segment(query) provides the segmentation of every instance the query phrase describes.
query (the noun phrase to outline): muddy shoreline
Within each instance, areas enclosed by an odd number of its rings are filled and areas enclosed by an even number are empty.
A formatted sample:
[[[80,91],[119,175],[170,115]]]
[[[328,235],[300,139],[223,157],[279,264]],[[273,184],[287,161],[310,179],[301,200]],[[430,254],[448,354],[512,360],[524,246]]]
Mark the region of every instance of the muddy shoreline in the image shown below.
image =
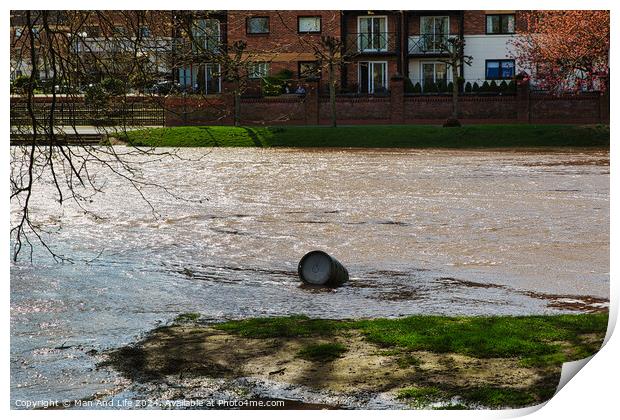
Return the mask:
[[[203,408],[303,409],[412,408],[440,409],[515,408],[541,404],[553,396],[561,374],[561,359],[568,360],[582,357],[584,349],[591,351],[599,348],[605,333],[600,327],[579,326],[570,339],[549,341],[559,351],[532,364],[525,353],[502,357],[469,356],[466,350],[446,351],[413,350],[404,346],[389,346],[377,344],[362,330],[334,321],[324,324],[319,320],[292,318],[258,320],[260,326],[253,330],[247,329],[251,322],[241,321],[229,328],[226,324],[203,324],[195,313],[179,316],[175,324],[155,329],[138,343],[107,352],[99,368],[113,368],[130,381],[131,395],[158,401],[203,401]],[[258,401],[283,401],[279,407],[247,406]],[[246,406],[228,407],[220,403],[226,401],[245,401]],[[574,321],[589,314],[561,319],[567,326]],[[204,407],[204,401],[220,401],[219,405]],[[325,350],[346,349],[339,352],[325,352]],[[308,356],[308,349],[320,349]],[[274,324],[278,330],[265,330]],[[593,320],[584,318],[586,324]]]

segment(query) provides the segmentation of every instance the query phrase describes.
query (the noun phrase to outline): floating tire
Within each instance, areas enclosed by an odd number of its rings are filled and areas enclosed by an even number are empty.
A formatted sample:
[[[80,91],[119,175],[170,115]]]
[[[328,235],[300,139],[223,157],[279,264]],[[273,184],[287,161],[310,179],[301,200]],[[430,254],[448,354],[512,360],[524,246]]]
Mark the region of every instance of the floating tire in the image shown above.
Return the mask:
[[[336,287],[341,285],[349,279],[349,275],[347,270],[340,262],[323,251],[317,250],[307,253],[300,261],[298,267],[298,273],[301,280],[306,284],[316,286]]]

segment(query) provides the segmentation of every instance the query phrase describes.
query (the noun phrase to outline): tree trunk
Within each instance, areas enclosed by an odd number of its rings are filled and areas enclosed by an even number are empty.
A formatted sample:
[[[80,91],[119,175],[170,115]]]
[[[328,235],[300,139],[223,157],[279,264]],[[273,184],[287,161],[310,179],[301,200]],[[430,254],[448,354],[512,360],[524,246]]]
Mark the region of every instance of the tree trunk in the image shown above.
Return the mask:
[[[453,81],[452,100],[452,118],[458,121],[458,102],[459,88],[458,77],[459,79],[458,71],[458,67],[452,63],[452,77]]]
[[[334,70],[334,64],[330,62],[329,67],[329,90],[330,98],[331,120],[331,127],[337,127],[336,103],[336,86]]]
[[[240,124],[240,114],[241,110],[240,99],[240,92],[237,90],[235,90],[234,95],[234,126],[239,126]]]

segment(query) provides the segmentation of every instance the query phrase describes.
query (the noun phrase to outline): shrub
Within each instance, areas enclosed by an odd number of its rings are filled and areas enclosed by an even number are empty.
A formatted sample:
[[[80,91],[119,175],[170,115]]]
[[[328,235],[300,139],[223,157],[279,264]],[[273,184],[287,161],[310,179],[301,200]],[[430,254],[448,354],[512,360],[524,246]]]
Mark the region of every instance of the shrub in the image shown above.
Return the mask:
[[[492,80],[489,86],[489,91],[492,92],[498,92],[499,90],[499,88],[495,80]]]
[[[107,100],[108,96],[100,84],[95,84],[88,87],[85,91],[84,99],[85,103],[96,107],[100,107],[104,105]]]
[[[481,89],[478,83],[476,82],[475,81],[472,87],[472,91],[475,93],[481,92],[480,91]]]
[[[284,92],[285,81],[279,78],[275,77],[266,77],[262,79],[262,91],[265,96],[278,96]]]
[[[506,89],[510,92],[515,92],[516,90],[516,84],[514,80],[511,80],[508,84],[508,88]]]
[[[506,81],[505,80],[501,82],[499,86],[499,91],[503,93],[507,92],[508,88],[508,85]]]
[[[127,90],[126,84],[123,80],[113,77],[109,77],[102,80],[101,84],[101,88],[105,91],[105,93],[111,96],[121,96],[125,94]]]
[[[428,82],[424,84],[424,92],[427,93],[434,93],[438,92],[437,85],[436,83],[432,82]]]
[[[292,79],[293,77],[293,71],[289,69],[285,68],[281,70],[272,77],[283,80]]]
[[[461,125],[461,124],[458,119],[450,118],[443,124],[443,127],[460,127]]]
[[[484,81],[484,82],[480,88],[480,92],[489,92],[490,90],[490,86],[488,82],[489,81]]]
[[[437,88],[437,92],[442,92],[442,93],[447,91],[447,85],[444,81],[440,81],[436,83]]]
[[[466,93],[471,93],[472,91],[472,84],[469,82],[467,82],[464,89]]]
[[[454,86],[453,82],[449,82],[447,86],[447,91],[448,93],[452,93],[454,88]]]
[[[413,92],[417,94],[421,94],[422,92],[422,87],[420,83],[418,82],[414,85]]]
[[[15,78],[11,83],[11,90],[18,92],[26,92],[30,85],[30,76],[22,75]],[[36,78],[33,82],[33,89],[37,89],[39,86],[38,80],[37,82]]]
[[[405,78],[404,81],[404,87],[405,93],[414,93],[414,86],[412,82],[409,78]]]

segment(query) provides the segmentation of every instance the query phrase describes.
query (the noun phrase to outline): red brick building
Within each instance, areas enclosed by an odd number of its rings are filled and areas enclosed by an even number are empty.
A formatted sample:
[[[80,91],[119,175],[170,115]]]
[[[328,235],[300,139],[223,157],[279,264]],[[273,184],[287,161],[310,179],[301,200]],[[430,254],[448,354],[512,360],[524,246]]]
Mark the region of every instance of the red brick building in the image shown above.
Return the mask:
[[[445,85],[452,82],[452,74],[444,60],[446,54],[440,48],[447,37],[459,36],[465,40],[464,54],[472,57],[471,65],[460,65],[459,76],[472,83],[511,80],[520,71],[511,57],[510,41],[519,31],[523,22],[518,11],[468,11],[460,10],[402,11],[386,10],[364,11],[349,10],[341,11],[307,10],[285,11],[250,11],[146,11],[139,30],[144,29],[144,44],[161,78],[173,79],[187,91],[208,94],[218,94],[226,89],[226,83],[222,81],[220,65],[191,57],[192,47],[188,46],[187,31],[192,31],[194,40],[201,42],[206,49],[225,53],[237,40],[248,44],[244,54],[249,62],[250,92],[256,93],[266,77],[279,75],[293,80],[297,83],[309,76],[322,76],[322,89],[325,90],[325,74],[320,74],[315,49],[321,38],[326,36],[338,38],[343,42],[342,54],[347,60],[338,70],[339,90],[344,93],[384,95],[390,90],[390,80],[395,74],[406,77],[406,87],[423,91],[430,86]],[[102,35],[110,36],[110,29],[89,23],[79,46],[88,47],[90,54],[98,48],[107,53],[98,43]],[[24,63],[12,62],[12,76],[25,72]],[[18,32],[18,20],[12,17],[12,32]],[[124,21],[122,12],[105,12],[119,15],[118,22]],[[149,15],[158,17],[149,22]],[[148,45],[161,46],[149,49]]]
[[[339,85],[341,92],[381,95],[389,91],[390,78],[398,74],[406,77],[412,86],[419,85],[422,90],[430,84],[447,84],[453,81],[448,65],[444,62],[446,54],[440,47],[448,37],[458,36],[465,40],[464,54],[472,57],[471,66],[461,65],[459,71],[460,77],[473,83],[496,80],[498,82],[513,79],[519,70],[511,56],[510,40],[518,31],[522,22],[517,11],[473,11],[453,10],[421,11],[329,11],[304,10],[300,11],[237,11],[223,12],[219,18],[221,41],[230,46],[235,41],[247,42],[247,52],[256,63],[250,77],[257,80],[288,70],[292,78],[303,79],[317,63],[314,48],[322,36],[331,36],[341,39],[344,45],[342,53],[348,57],[339,72]],[[220,90],[212,89],[215,94]],[[181,77],[182,82],[188,79]]]

